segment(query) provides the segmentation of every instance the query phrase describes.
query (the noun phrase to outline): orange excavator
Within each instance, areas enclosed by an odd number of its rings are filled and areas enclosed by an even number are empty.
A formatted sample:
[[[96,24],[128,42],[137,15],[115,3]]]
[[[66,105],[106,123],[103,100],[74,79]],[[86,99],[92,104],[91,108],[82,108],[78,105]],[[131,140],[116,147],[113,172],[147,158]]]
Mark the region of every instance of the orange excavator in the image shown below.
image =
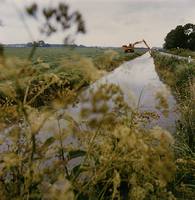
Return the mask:
[[[130,52],[134,52],[134,47],[136,44],[140,44],[144,42],[147,47],[149,52],[151,55],[152,57],[152,53],[150,48],[144,39],[142,41],[138,41],[133,44],[129,44],[129,46],[125,45],[121,46],[123,47],[121,48],[125,50],[125,53]]]

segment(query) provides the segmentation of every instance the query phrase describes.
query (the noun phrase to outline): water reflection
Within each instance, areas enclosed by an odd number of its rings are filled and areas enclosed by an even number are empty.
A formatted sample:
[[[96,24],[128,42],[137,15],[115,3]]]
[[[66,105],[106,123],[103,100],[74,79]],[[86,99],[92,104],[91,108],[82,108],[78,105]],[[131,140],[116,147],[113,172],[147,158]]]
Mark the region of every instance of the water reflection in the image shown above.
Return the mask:
[[[102,78],[97,82],[91,86],[95,89],[102,83],[112,83],[120,86],[120,87],[124,93],[124,97],[125,101],[129,103],[131,107],[134,107],[133,103],[129,101],[128,94],[129,87],[134,94],[138,102],[138,100],[142,91],[140,105],[141,109],[148,110],[152,110],[161,115],[160,119],[158,121],[154,121],[152,125],[158,125],[172,132],[174,131],[174,127],[175,121],[179,115],[171,111],[175,108],[176,101],[171,93],[170,95],[168,90],[167,91],[165,86],[160,80],[155,70],[155,67],[153,59],[148,52],[147,53],[133,60],[127,62],[123,64],[108,75]],[[164,117],[159,110],[155,108],[156,103],[154,97],[159,89],[165,93],[167,93],[167,97],[169,105],[170,112],[169,117]],[[69,114],[76,119],[79,120],[78,114],[80,111],[83,105],[81,102],[76,108],[69,108]],[[89,95],[89,88],[84,93],[85,96]],[[89,106],[86,102],[84,106]],[[111,103],[108,104],[111,105]]]

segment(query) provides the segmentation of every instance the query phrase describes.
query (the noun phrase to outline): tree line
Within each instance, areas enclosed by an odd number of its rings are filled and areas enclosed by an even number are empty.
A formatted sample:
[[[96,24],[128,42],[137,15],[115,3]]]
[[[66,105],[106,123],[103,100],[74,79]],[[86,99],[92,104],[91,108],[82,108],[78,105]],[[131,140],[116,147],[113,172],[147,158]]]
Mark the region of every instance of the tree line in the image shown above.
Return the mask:
[[[179,25],[174,29],[169,32],[166,36],[164,40],[165,40],[164,46],[163,44],[164,49],[178,48],[189,49],[193,51],[195,50],[195,25],[191,23],[187,23],[189,24],[183,25],[185,26]]]
[[[37,44],[36,42],[36,46],[39,47],[51,47],[51,45],[47,43],[46,43],[42,40],[40,40]],[[28,42],[27,45],[27,47],[33,47],[35,42],[34,43],[32,42]]]

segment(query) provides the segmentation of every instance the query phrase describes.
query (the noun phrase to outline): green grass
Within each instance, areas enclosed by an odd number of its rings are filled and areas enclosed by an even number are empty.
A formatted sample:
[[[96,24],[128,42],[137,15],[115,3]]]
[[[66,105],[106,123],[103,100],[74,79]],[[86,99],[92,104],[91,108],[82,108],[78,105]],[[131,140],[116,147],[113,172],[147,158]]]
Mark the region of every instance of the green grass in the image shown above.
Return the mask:
[[[78,62],[81,58],[88,58],[92,60],[95,66],[99,69],[103,69],[107,71],[111,71],[115,69],[117,67],[124,62],[132,59],[145,53],[146,51],[141,49],[141,50],[137,49],[135,53],[127,54],[124,53],[124,50],[120,49],[113,49],[118,55],[118,57],[116,57],[111,61],[109,58],[110,54],[108,54],[104,53],[110,49],[90,48],[77,48],[73,49],[69,48],[36,48],[36,50],[34,54],[31,59],[32,65],[34,67],[39,70],[43,73],[54,73],[56,74],[61,72],[70,73],[70,70],[66,70],[66,69],[63,64],[65,60],[69,62],[74,63]],[[6,57],[16,57],[22,59],[27,59],[31,51],[31,48],[27,48],[8,47],[4,48],[4,53]],[[44,63],[50,66],[50,68],[48,69],[41,67],[38,61],[39,58],[43,63]],[[63,63],[62,61],[63,58]]]
[[[154,57],[154,61],[156,69],[156,70],[161,78],[175,91],[179,92],[181,96],[181,98],[185,98],[187,94],[188,97],[189,81],[192,81],[194,76],[195,76],[195,63],[191,62],[192,63],[188,63],[188,61],[184,59],[179,59],[175,57],[171,57],[164,55],[160,55],[159,53],[155,53]]]
[[[175,191],[173,191],[176,197],[183,199],[193,199],[194,195],[195,180],[194,176],[195,162],[195,103],[195,62],[188,63],[187,60],[162,55],[158,53],[154,53],[154,61],[156,70],[159,75],[168,85],[172,87],[173,91],[177,100],[177,107],[180,114],[180,118],[176,122],[176,130],[173,135],[175,138],[175,143],[173,147],[175,155],[175,161],[177,168],[176,172],[174,175],[175,182],[174,183]],[[188,51],[180,49],[176,51],[181,56],[185,56]],[[169,53],[173,53],[170,50]]]
[[[134,53],[127,54],[121,49],[110,49],[88,48],[77,49],[65,48],[36,48],[34,53],[30,60],[30,64],[26,64],[24,72],[25,70],[26,72],[22,74],[23,84],[24,86],[22,90],[27,87],[29,76],[33,76],[34,79],[29,86],[30,92],[43,87],[42,83],[44,83],[46,76],[54,76],[50,74],[57,75],[60,81],[64,82],[63,87],[55,84],[52,85],[44,91],[44,95],[39,96],[32,106],[38,107],[48,105],[48,101],[52,99],[47,97],[53,95],[52,100],[59,97],[59,92],[63,92],[65,87],[71,90],[76,84],[80,83],[79,89],[89,85],[91,81],[87,74],[88,68],[86,68],[91,66],[96,67],[92,70],[104,70],[108,72],[112,71],[119,66],[124,62],[128,61],[137,57],[145,53],[145,50],[138,50]],[[21,66],[21,62],[27,59],[31,53],[32,48],[12,48],[8,47],[4,49],[4,54],[7,61],[11,58],[15,58],[12,62],[12,69],[15,73],[19,70],[17,66]],[[5,80],[12,82],[13,87],[15,87],[14,79],[7,78],[5,79],[3,78],[0,80],[2,85]],[[30,74],[28,73],[34,69],[37,73]],[[1,98],[5,99],[5,95],[1,94],[0,95]],[[28,98],[33,98],[33,95],[28,95]],[[82,65],[85,65],[86,69],[84,71]],[[21,58],[21,61],[17,60]]]
[[[92,59],[96,67],[99,65],[98,58],[102,57],[107,58],[110,56],[104,53],[109,49],[91,48],[77,48],[73,49],[69,48],[37,48],[32,58],[31,59],[32,65],[37,68],[39,68],[39,64],[37,60],[39,57],[42,61],[42,62],[47,64],[50,66],[50,70],[41,68],[41,72],[48,73],[53,72],[59,70],[60,67],[61,69],[61,60],[64,59],[73,63],[79,61],[81,57],[89,58]],[[4,49],[4,54],[8,57],[17,57],[21,59],[26,59],[30,53],[31,49],[31,48],[26,47],[22,48],[12,47],[7,47],[5,48]],[[118,53],[119,57],[117,60],[118,60],[118,65],[113,67],[112,70],[117,67],[122,63],[129,60],[141,55],[147,51],[140,49],[139,49],[134,52],[136,53],[129,54],[125,54],[123,49],[113,49],[114,51]],[[106,71],[110,71],[109,69],[105,69]]]

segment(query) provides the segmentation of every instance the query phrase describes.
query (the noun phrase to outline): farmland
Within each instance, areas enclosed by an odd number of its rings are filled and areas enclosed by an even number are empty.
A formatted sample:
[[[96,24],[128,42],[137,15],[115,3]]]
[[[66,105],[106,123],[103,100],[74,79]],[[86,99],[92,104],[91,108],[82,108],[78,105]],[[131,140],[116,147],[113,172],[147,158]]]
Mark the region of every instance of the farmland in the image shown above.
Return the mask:
[[[89,48],[83,49],[57,48],[36,48],[35,52],[27,62],[27,59],[31,53],[32,49],[30,48],[5,48],[4,53],[7,60],[11,58],[14,63],[13,64],[11,70],[19,70],[17,66],[21,67],[21,63],[28,62],[22,66],[21,70],[27,71],[21,74],[21,79],[22,77],[24,87],[23,90],[27,87],[29,75],[34,77],[29,87],[31,93],[27,95],[27,100],[32,98],[36,96],[32,95],[33,91],[42,91],[43,94],[34,99],[31,105],[37,107],[49,105],[49,102],[60,97],[59,92],[63,92],[65,88],[69,88],[71,91],[77,84],[77,90],[85,86],[88,86],[92,80],[87,75],[91,66],[91,72],[100,71],[96,73],[109,72],[113,70],[124,62],[132,59],[136,57],[141,55],[147,51],[143,50],[138,50],[138,52],[130,54],[125,54],[122,49],[114,49],[116,50],[108,49],[87,49]],[[56,83],[49,86],[45,87],[45,81],[46,77],[53,75],[57,76],[58,80],[63,82],[63,86],[57,86]],[[1,104],[2,106],[5,99],[5,95],[1,93]],[[6,82],[10,79],[14,88],[14,79],[6,78]],[[4,82],[4,78],[2,78],[2,85]],[[83,69],[83,64],[86,69]],[[33,74],[31,73],[33,70]]]
[[[38,64],[37,60],[39,57],[42,61],[42,62],[47,64],[50,66],[50,70],[47,70],[47,72],[54,71],[60,68],[61,67],[60,62],[62,58],[68,60],[66,61],[76,62],[82,57],[88,58],[93,60],[94,64],[98,67],[98,58],[102,57],[107,58],[109,57],[109,54],[104,53],[110,49],[92,48],[74,48],[76,49],[70,48],[50,48],[44,47],[46,48],[37,48],[34,54],[31,59],[32,65],[36,67],[39,67],[39,62]],[[4,53],[6,56],[13,57],[13,56],[17,57],[21,59],[27,59],[31,51],[31,48],[24,48],[10,47],[6,47],[8,48],[4,48]],[[123,49],[112,49],[118,54],[115,54],[115,58],[117,58],[118,62],[118,66],[114,66],[117,67],[123,62],[124,62],[141,55],[147,51],[144,49],[139,49],[135,51],[137,52],[130,54],[125,54]]]

